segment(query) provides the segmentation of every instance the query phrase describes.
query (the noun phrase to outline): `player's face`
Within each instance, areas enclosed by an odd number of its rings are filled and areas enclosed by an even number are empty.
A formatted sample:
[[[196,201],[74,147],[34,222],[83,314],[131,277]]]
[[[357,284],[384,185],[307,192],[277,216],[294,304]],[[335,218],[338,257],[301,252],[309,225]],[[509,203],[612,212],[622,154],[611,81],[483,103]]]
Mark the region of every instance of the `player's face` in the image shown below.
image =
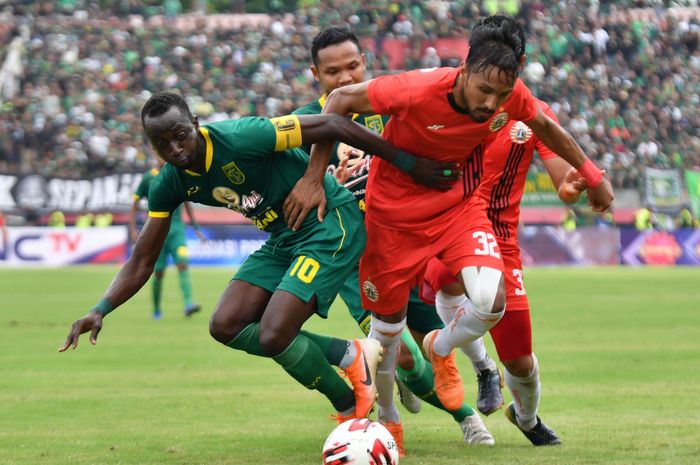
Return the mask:
[[[354,42],[348,40],[344,42],[332,45],[324,48],[318,51],[317,58],[318,66],[310,66],[315,78],[321,85],[327,94],[340,87],[352,84],[363,82],[365,77],[365,57],[360,52],[357,46]]]
[[[157,117],[144,117],[144,129],[157,155],[166,162],[183,169],[190,168],[195,165],[197,156],[198,128],[198,122],[196,116],[191,120],[177,106],[172,106],[169,110]]]
[[[470,117],[475,121],[480,123],[488,120],[494,113],[507,99],[513,90],[515,80],[509,78],[505,73],[501,72],[495,67],[490,67],[478,73],[469,72],[463,64],[461,73],[462,79],[460,80],[461,84],[455,89],[456,93],[462,93],[457,97],[458,102],[468,111]]]

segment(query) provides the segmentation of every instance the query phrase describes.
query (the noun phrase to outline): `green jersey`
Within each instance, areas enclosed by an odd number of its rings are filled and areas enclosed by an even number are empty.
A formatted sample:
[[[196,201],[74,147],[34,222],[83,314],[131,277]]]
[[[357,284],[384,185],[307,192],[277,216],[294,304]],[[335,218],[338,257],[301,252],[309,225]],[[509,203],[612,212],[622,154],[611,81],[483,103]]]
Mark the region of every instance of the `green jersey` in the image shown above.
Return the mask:
[[[145,173],[142,178],[134,194],[134,200],[138,201],[142,198],[149,198],[149,190],[152,183],[160,171],[154,168]],[[171,227],[176,226],[184,226],[181,213],[181,207],[179,207],[174,210],[172,217]]]
[[[287,230],[282,211],[283,203],[289,193],[305,172],[308,162],[308,155],[302,150],[295,148],[301,146],[301,128],[297,117],[292,115],[274,118],[248,117],[237,120],[227,120],[201,126],[199,130],[206,143],[205,172],[200,174],[166,164],[154,181],[149,194],[149,215],[153,217],[166,217],[183,202],[188,201],[214,206],[225,207],[238,212],[251,219],[258,228],[271,233]],[[324,184],[328,211],[353,200],[352,196],[336,182],[332,176],[325,174]],[[315,213],[309,213],[304,223],[317,221]]]
[[[342,142],[336,142],[331,152],[331,156],[329,162],[328,173],[333,175],[341,160],[350,158],[348,162],[348,166],[355,166],[362,164],[347,180],[344,184],[346,188],[352,192],[359,204],[361,210],[364,212],[364,200],[371,156]],[[390,116],[362,114],[355,114],[352,118],[353,121],[381,134]],[[304,115],[322,113],[326,98],[325,95],[315,101],[294,111],[293,114]],[[303,146],[303,149],[310,154],[310,146]]]

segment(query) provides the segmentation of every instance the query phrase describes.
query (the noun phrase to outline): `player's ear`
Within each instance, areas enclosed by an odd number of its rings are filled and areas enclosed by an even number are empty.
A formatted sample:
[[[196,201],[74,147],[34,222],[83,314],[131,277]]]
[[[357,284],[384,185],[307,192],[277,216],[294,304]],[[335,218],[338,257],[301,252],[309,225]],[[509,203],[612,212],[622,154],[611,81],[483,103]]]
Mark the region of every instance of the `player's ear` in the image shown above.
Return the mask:
[[[524,68],[527,56],[526,54],[523,54],[520,59],[518,69],[521,73]]]
[[[310,64],[310,70],[311,70],[313,75],[316,82],[320,82],[319,71],[316,65],[312,64],[311,66]]]
[[[192,119],[192,123],[196,130],[197,129],[199,128],[198,116],[194,115],[193,115]]]

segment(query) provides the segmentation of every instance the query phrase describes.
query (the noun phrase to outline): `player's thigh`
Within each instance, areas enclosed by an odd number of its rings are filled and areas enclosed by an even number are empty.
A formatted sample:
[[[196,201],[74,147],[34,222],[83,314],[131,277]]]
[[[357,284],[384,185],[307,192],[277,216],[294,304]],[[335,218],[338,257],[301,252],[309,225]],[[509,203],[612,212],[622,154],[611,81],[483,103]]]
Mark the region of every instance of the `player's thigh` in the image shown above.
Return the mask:
[[[210,333],[217,340],[226,344],[235,338],[238,333],[251,323],[260,321],[271,297],[272,293],[258,286],[242,280],[232,279],[229,283],[216,306],[210,322]]]
[[[523,279],[523,271],[518,248],[507,247],[502,247],[503,254],[505,287],[506,295],[506,311],[515,310],[528,310],[530,309]]]
[[[298,238],[294,244],[290,246],[291,263],[282,277],[277,289],[287,291],[305,302],[309,302],[315,295],[316,299],[316,313],[325,318],[332,303],[349,275],[355,271],[358,260],[364,249],[366,237],[361,214],[354,202],[339,207],[328,212],[323,222],[317,224]]]
[[[418,288],[413,288],[410,293],[407,308],[407,326],[412,332],[416,332],[424,334],[436,329],[441,329],[445,326],[438,315],[434,305],[425,304],[419,295]]]
[[[506,311],[501,319],[490,331],[495,346],[500,360],[504,362],[527,356],[532,353],[532,332],[531,327],[530,312],[526,310],[514,311]]]
[[[347,307],[350,314],[357,323],[361,330],[365,335],[369,334],[371,322],[371,313],[362,308],[362,304],[360,292],[359,277],[359,263],[346,279],[339,290],[339,295]]]
[[[431,256],[430,242],[426,238],[421,231],[410,231],[389,229],[368,219],[366,223],[368,238],[367,245],[360,261],[360,286],[362,294],[362,307],[379,315],[389,315],[402,311],[406,306],[411,289],[416,286],[423,275],[427,262]]]

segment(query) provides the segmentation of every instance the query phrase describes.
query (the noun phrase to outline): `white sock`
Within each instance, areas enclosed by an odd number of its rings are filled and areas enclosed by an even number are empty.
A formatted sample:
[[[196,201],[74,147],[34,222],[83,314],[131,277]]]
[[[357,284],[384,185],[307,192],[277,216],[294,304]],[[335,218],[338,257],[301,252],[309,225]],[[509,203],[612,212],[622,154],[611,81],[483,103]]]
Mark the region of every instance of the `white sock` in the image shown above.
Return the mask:
[[[524,430],[531,430],[536,424],[536,420],[540,397],[540,381],[539,377],[538,360],[533,352],[533,370],[525,377],[517,377],[511,374],[506,368],[504,371],[505,383],[511,392],[514,403],[516,414],[516,419],[520,427]]]
[[[400,422],[399,412],[395,404],[393,394],[396,365],[400,346],[401,334],[406,325],[406,319],[398,323],[388,323],[380,320],[372,316],[371,329],[368,337],[379,340],[384,350],[383,357],[377,368],[376,383],[378,394],[378,420],[383,423],[391,422],[396,423]]]
[[[473,305],[465,295],[453,296],[438,290],[436,295],[435,304],[437,312],[443,322],[447,325],[454,317],[457,311],[460,307],[469,308],[473,308]],[[495,363],[488,355],[482,337],[472,342],[468,343],[460,348],[465,355],[469,358],[476,373],[484,369],[496,369]]]
[[[338,366],[342,369],[346,369],[352,364],[355,359],[357,355],[357,349],[355,345],[354,341],[348,339],[345,353]]]
[[[437,354],[441,356],[446,356],[456,347],[466,347],[473,342],[480,338],[499,321],[505,311],[497,313],[484,313],[477,311],[474,307],[468,308],[461,307],[457,312],[453,320],[445,326],[445,328],[439,331],[434,341],[434,349]]]

